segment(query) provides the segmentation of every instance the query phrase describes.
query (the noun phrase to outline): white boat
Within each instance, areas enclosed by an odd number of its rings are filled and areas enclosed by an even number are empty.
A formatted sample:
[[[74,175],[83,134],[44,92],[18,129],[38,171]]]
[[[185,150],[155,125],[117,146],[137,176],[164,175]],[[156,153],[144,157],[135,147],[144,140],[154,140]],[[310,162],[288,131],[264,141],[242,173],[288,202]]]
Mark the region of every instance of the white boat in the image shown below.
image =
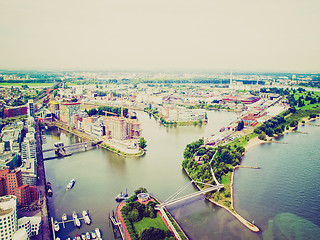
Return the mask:
[[[97,236],[97,238],[101,238],[101,233],[99,228],[95,228],[95,232]]]
[[[54,224],[54,229],[57,233],[60,229],[59,224],[55,219]]]
[[[74,221],[74,225],[80,228],[81,227],[81,223],[79,219],[77,218],[75,218]]]
[[[71,240],[71,238],[69,237],[65,240]]]
[[[71,179],[73,180],[70,180],[68,184],[67,185],[66,191],[67,190],[72,189],[76,181],[74,180],[76,179]]]
[[[66,213],[63,213],[62,218],[63,221],[67,221],[67,217]]]
[[[82,233],[81,236],[82,240],[86,240],[86,236],[85,233]]]
[[[90,233],[88,232],[86,232],[86,236],[87,240],[90,240],[91,238]]]
[[[87,212],[88,211],[83,210],[82,215],[86,224],[90,225],[91,224],[91,220]]]
[[[59,236],[58,238],[57,236],[56,240],[60,240]]]
[[[95,239],[96,237],[96,235],[95,230],[92,230],[91,233],[92,239]]]
[[[77,214],[74,210],[72,214],[73,218],[73,219],[78,218]]]

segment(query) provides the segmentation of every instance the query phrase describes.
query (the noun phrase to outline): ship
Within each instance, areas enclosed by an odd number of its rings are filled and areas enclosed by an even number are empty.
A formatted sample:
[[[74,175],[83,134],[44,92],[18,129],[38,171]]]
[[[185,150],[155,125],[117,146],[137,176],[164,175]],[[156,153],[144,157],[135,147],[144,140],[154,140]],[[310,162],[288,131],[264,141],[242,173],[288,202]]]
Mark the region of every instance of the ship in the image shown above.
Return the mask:
[[[99,228],[95,228],[95,232],[98,239],[102,238],[101,237],[101,233]]]
[[[73,180],[70,180],[68,184],[67,185],[66,191],[67,190],[72,189],[76,181],[74,180],[76,179],[71,179]]]
[[[54,223],[54,229],[57,233],[60,229],[58,221],[55,220]]]
[[[63,221],[67,221],[67,217],[66,213],[63,213],[62,218]]]
[[[119,202],[128,198],[127,189],[125,194],[124,192],[122,195],[122,191],[115,199],[118,203]]]
[[[84,220],[87,225],[90,225],[91,224],[91,220],[87,212],[88,211],[83,210],[82,215]]]

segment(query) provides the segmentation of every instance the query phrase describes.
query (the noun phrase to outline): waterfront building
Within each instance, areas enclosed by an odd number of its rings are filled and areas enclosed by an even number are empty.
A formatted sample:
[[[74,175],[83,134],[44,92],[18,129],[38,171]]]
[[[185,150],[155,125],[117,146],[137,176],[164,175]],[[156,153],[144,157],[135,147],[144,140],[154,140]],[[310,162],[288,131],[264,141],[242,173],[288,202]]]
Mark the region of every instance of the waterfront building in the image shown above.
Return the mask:
[[[64,104],[67,108],[67,124],[70,126],[74,126],[75,124],[75,115],[78,115],[80,112],[80,103],[78,102],[75,102],[71,103],[64,103],[63,106]]]
[[[133,119],[129,120],[128,118],[120,117],[115,117],[111,116],[113,117],[107,117],[107,122],[106,133],[108,138],[111,139],[119,140],[121,141],[131,139],[136,139],[140,138],[141,134],[141,126],[139,122],[137,120]]]
[[[200,118],[202,121],[206,120],[206,113],[204,109],[189,109],[182,107],[178,106],[174,107],[166,106],[168,107],[162,107],[161,112],[163,118],[167,121],[185,122],[189,122],[198,121]]]
[[[100,118],[91,125],[91,133],[96,136],[104,136],[105,134],[105,125],[103,119],[103,117]]]
[[[22,172],[23,185],[24,184],[28,184],[31,186],[36,186],[37,176],[37,169],[36,160],[37,162],[36,153],[36,141],[34,138],[34,133],[32,133],[28,132],[25,138],[23,143],[21,145],[21,157],[22,163],[20,167],[19,168]]]
[[[0,239],[12,239],[14,234],[17,230],[18,226],[17,222],[16,203],[16,196],[11,195],[7,195],[7,196],[0,197]]]

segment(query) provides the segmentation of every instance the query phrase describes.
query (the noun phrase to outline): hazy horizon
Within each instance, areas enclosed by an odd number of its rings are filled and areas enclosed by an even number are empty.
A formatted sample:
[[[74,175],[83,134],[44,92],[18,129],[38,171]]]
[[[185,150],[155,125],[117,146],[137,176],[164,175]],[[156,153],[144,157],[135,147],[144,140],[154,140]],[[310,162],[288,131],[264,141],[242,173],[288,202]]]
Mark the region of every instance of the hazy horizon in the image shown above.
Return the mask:
[[[245,0],[215,1],[209,0],[187,1],[178,0],[157,2],[148,0],[126,1],[97,0],[89,1],[79,0],[57,1],[35,0],[30,1],[12,0],[0,2],[0,69],[17,70],[56,71],[114,71],[211,72],[271,72],[320,73],[320,33],[318,25],[320,21],[320,2],[316,0],[301,1],[297,0]]]

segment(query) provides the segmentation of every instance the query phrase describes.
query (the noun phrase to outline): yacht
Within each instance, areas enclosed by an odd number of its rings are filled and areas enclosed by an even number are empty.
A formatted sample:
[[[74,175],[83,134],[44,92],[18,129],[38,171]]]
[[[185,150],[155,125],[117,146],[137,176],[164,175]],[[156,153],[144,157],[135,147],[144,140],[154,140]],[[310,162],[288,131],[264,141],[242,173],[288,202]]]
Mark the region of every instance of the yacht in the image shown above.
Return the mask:
[[[91,224],[91,220],[87,212],[88,211],[83,210],[82,215],[86,224],[90,225]]]
[[[57,233],[60,229],[58,221],[55,220],[54,223],[54,229]]]
[[[92,230],[91,233],[92,239],[95,239],[96,237],[96,235],[95,230]]]
[[[90,240],[91,238],[90,233],[88,232],[86,232],[86,236],[87,240]]]
[[[66,213],[63,213],[62,218],[63,221],[67,221],[67,217]]]
[[[80,228],[81,227],[81,223],[79,219],[77,218],[75,218],[74,221],[74,225]]]
[[[84,240],[86,240],[86,236],[85,233],[82,233],[81,235],[81,239]]]
[[[76,240],[81,240],[80,236],[77,234],[76,236]]]
[[[67,190],[72,189],[76,181],[74,180],[76,179],[71,179],[73,180],[70,180],[68,184],[67,185],[66,191]]]
[[[73,218],[73,219],[78,218],[77,214],[74,210],[72,214]]]
[[[101,238],[101,233],[99,228],[95,228],[95,231],[97,238]]]

